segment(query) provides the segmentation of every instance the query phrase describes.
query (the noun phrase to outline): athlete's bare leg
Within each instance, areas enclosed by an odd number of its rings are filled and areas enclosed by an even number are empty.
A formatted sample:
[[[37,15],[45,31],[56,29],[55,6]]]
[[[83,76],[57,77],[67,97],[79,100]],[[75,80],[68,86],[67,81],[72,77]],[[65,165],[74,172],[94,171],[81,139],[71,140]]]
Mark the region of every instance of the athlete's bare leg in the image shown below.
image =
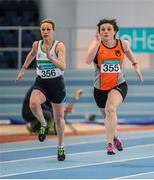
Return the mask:
[[[106,115],[105,114],[105,108],[100,108],[100,110],[105,120]],[[117,137],[117,128],[115,131],[115,135],[113,136]]]
[[[31,94],[30,99],[30,105],[29,105],[32,112],[34,116],[38,119],[41,124],[41,126],[46,126],[47,124],[43,114],[43,109],[42,111],[41,104],[42,104],[46,101],[46,97],[45,96],[40,90],[34,89]]]
[[[117,132],[117,109],[120,104],[121,104],[123,99],[122,98],[121,94],[115,89],[113,89],[109,92],[108,97],[105,108],[105,125],[106,129],[107,141],[109,143],[113,143],[114,136],[116,136]]]
[[[65,105],[64,103],[62,104],[58,104],[52,103],[53,111],[54,119],[56,126],[57,133],[58,139],[58,146],[64,146],[64,138],[65,128],[64,113],[64,109]]]

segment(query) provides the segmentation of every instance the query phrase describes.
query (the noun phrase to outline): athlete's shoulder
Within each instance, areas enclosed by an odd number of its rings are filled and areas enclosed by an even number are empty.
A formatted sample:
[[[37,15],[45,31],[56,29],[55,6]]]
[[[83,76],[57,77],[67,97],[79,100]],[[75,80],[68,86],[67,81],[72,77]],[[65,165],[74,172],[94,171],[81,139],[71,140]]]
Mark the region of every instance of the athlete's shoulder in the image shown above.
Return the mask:
[[[130,44],[128,40],[121,40],[122,47],[124,51],[125,52],[129,50]]]
[[[127,45],[129,45],[129,41],[127,40],[121,40],[122,44]]]
[[[61,41],[56,40],[56,47],[55,45],[56,52],[61,49],[65,49],[65,44]]]
[[[57,40],[56,41],[55,39],[56,46],[60,46],[61,47],[66,45],[61,41]]]
[[[63,51],[64,53],[65,49],[65,46],[63,42],[61,41],[55,40],[55,52],[58,57],[58,53],[59,51]]]

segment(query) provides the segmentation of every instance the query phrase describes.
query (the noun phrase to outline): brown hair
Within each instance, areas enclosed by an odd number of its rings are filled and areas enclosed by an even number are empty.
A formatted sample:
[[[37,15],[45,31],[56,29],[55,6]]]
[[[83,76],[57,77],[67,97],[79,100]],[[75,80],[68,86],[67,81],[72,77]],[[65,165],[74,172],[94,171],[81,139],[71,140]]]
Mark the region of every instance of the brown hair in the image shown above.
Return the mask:
[[[100,27],[103,23],[104,24],[108,23],[112,25],[115,32],[117,33],[119,30],[119,28],[117,24],[116,19],[101,19],[97,25],[98,27],[99,33],[100,31]]]
[[[53,30],[55,30],[55,24],[52,20],[48,19],[45,19],[40,22],[40,26],[44,23],[50,23],[52,26]]]

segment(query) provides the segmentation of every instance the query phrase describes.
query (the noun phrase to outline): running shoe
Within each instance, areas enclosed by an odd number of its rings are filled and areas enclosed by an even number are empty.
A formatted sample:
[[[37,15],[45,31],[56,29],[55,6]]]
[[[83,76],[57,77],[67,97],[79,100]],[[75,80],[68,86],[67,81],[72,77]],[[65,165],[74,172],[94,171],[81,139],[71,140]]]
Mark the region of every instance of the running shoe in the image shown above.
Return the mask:
[[[113,140],[115,148],[119,151],[123,151],[123,148],[121,140],[117,137],[114,137],[114,140]]]
[[[48,126],[41,126],[39,130],[38,138],[40,142],[44,141],[46,138],[47,133],[48,135]]]
[[[57,156],[58,161],[64,161],[65,159],[65,151],[64,147],[58,147]]]
[[[109,142],[106,148],[107,150],[107,154],[110,155],[114,155],[115,154],[115,150],[113,145],[110,143]]]

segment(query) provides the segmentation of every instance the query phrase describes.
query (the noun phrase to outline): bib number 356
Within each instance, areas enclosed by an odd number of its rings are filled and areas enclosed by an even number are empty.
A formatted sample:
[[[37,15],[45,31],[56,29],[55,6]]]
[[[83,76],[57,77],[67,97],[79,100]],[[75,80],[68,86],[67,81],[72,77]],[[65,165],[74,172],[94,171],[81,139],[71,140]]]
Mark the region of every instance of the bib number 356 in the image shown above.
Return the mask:
[[[41,73],[41,77],[44,78],[55,77],[56,76],[56,72],[53,68],[53,70],[42,70]]]

